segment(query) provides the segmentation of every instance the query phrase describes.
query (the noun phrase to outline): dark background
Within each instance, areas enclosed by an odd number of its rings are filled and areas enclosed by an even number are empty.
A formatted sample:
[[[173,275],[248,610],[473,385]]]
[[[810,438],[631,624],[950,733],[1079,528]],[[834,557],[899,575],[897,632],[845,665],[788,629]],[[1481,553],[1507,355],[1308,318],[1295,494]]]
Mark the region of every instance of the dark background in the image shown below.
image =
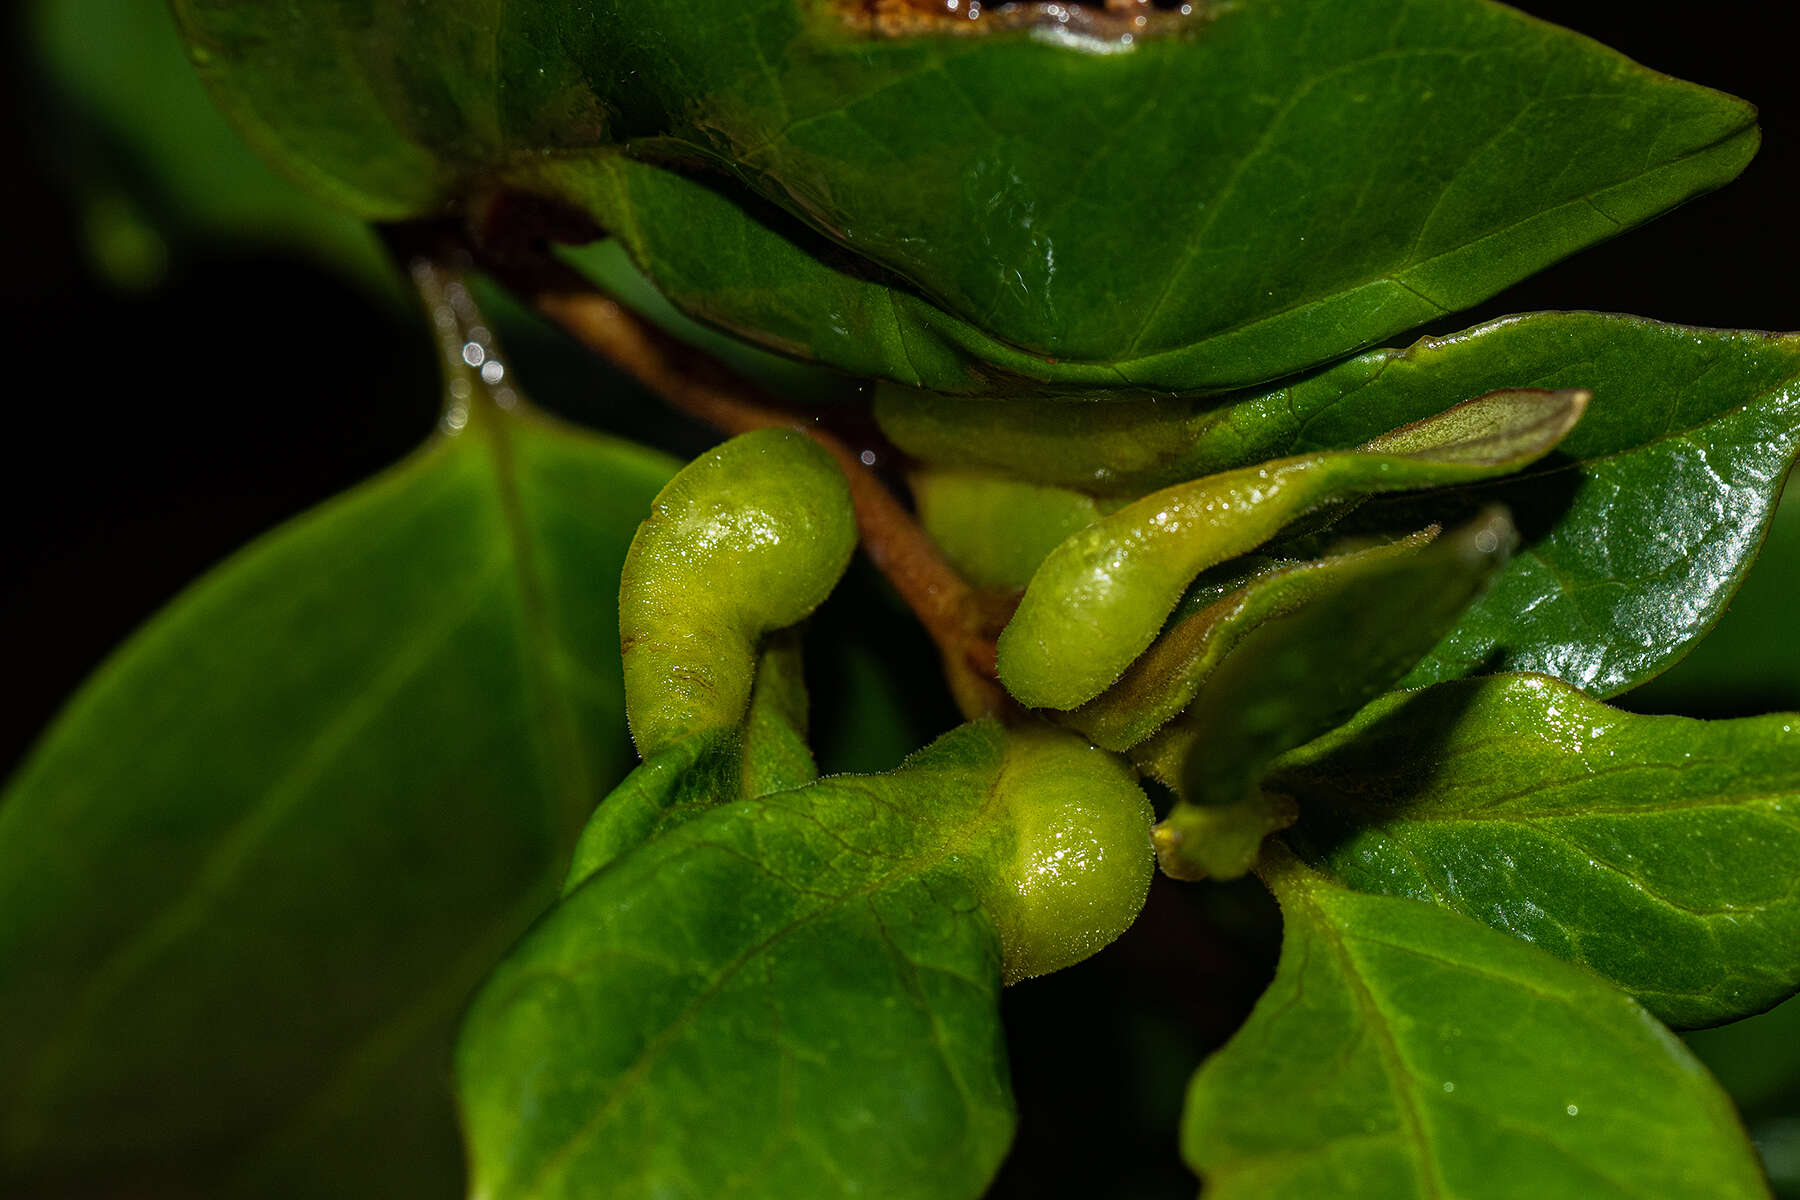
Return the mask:
[[[72,688],[139,622],[210,566],[255,536],[401,458],[431,432],[437,410],[435,367],[421,329],[408,315],[300,259],[224,246],[190,247],[155,291],[129,295],[105,285],[87,268],[63,158],[64,116],[44,97],[24,34],[24,4],[6,10],[0,133],[7,267],[0,275],[0,372],[6,404],[0,477],[0,625],[5,703],[0,710],[0,777],[11,769]],[[1019,1146],[1000,1182],[999,1194],[1191,1195],[1192,1181],[1168,1150],[1181,1087],[1201,1051],[1240,1019],[1273,961],[1272,918],[1255,888],[1186,889],[1162,883],[1134,933],[1091,964],[1008,994],[1015,1080],[1024,1109]],[[1760,3],[1690,7],[1536,2],[1525,9],[1592,35],[1665,72],[1746,97],[1763,110],[1765,149],[1737,184],[1566,262],[1433,330],[1444,333],[1507,312],[1556,307],[1624,311],[1695,325],[1800,330],[1800,225],[1795,219],[1800,149],[1792,41],[1767,26]],[[1072,1156],[1103,1141],[1112,1151],[1078,1164]],[[621,385],[622,411],[644,403]]]

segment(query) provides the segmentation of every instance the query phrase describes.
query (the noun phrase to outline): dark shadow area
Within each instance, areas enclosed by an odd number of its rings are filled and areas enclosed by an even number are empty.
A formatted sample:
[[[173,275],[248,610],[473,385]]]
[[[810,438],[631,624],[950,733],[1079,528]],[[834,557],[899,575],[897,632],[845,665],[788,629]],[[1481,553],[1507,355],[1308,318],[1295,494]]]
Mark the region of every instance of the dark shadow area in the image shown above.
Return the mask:
[[[891,771],[902,759],[963,721],[942,683],[940,658],[936,648],[883,578],[860,556],[853,560],[842,582],[811,619],[806,646],[806,675],[811,707],[811,735],[817,762],[823,774]]]
[[[1342,753],[1351,757],[1351,770],[1333,769],[1336,759],[1328,758],[1304,768],[1277,770],[1265,782],[1265,788],[1292,796],[1300,807],[1300,821],[1283,836],[1302,858],[1315,864],[1329,857],[1346,840],[1364,828],[1404,816],[1408,806],[1404,797],[1424,795],[1439,766],[1438,751],[1453,733],[1478,695],[1477,688],[1446,685],[1413,694],[1368,728]],[[1380,756],[1381,769],[1370,771],[1371,759],[1357,753],[1357,744],[1384,747],[1390,752]],[[1494,666],[1492,659],[1476,673],[1487,673]]]
[[[1138,923],[1114,944],[1078,967],[1015,985],[1005,993],[1003,1009],[1014,1088],[1020,1110],[1017,1140],[989,1196],[1009,1200],[1050,1196],[1106,1197],[1110,1200],[1189,1200],[1196,1184],[1176,1154],[1179,1117],[1189,1077],[1204,1056],[1223,1044],[1246,1017],[1272,976],[1279,949],[1279,916],[1271,896],[1251,878],[1227,885],[1179,883],[1158,874]]]
[[[219,257],[192,263],[152,297],[108,293],[77,270],[31,298],[10,298],[3,321],[10,350],[9,469],[0,475],[0,501],[12,515],[0,585],[0,628],[6,629],[9,713],[0,726],[0,763],[9,768],[81,678],[148,615],[212,566],[254,537],[400,460],[431,433],[439,403],[432,350],[421,326],[403,323],[324,273],[291,259]],[[48,221],[36,237],[48,242],[63,232]],[[65,266],[80,259],[65,239]]]

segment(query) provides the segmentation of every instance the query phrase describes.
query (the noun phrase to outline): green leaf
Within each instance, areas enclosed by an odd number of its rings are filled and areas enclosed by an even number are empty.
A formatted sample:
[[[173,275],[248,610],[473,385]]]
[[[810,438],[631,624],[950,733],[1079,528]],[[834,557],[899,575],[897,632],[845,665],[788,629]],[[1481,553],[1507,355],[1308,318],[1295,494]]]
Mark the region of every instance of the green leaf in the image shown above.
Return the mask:
[[[1033,707],[1069,709],[1087,702],[1113,683],[1151,642],[1197,573],[1257,547],[1299,518],[1326,506],[1382,493],[1474,482],[1513,472],[1550,452],[1579,420],[1589,399],[1585,392],[1517,391],[1492,392],[1368,441],[1356,450],[1294,457],[1226,472],[1152,493],[1071,536],[1043,561],[998,643],[1000,679],[1017,699]]]
[[[955,730],[891,775],[837,778],[712,810],[633,851],[590,878],[528,936],[482,989],[460,1036],[456,1071],[479,1196],[701,1195],[954,1197],[979,1195],[1003,1155],[1014,1124],[997,1016],[1000,982],[1069,964],[1103,945],[1135,917],[1149,879],[1148,804],[1121,762],[1066,735],[1003,732],[987,723]]]
[[[816,779],[819,772],[807,740],[809,717],[799,631],[786,630],[770,636],[761,654],[748,710],[742,726],[741,792],[746,796],[753,797],[799,787]]]
[[[613,237],[562,249],[561,257],[594,285],[681,342],[714,357],[786,403],[817,406],[864,402],[865,388],[862,382],[833,371],[777,354],[700,323],[674,307],[633,264],[623,244]]]
[[[735,728],[699,730],[675,740],[638,765],[602,802],[579,836],[563,885],[563,895],[573,891],[600,869],[664,830],[721,802],[740,798],[744,772]]]
[[[1800,442],[1800,336],[1692,329],[1593,314],[1545,314],[1510,319],[1400,353],[1365,390],[1298,398],[1303,424],[1282,440],[1298,451],[1435,409],[1436,400],[1500,376],[1511,386],[1583,387],[1595,393],[1588,415],[1539,474],[1478,490],[1467,503],[1504,503],[1527,534],[1527,543],[1505,575],[1406,682],[1417,685],[1490,670],[1535,671],[1557,676],[1597,696],[1617,695],[1669,667],[1716,622],[1756,556]]]
[[[1254,785],[1270,760],[1343,722],[1373,698],[1389,690],[1491,580],[1513,550],[1517,537],[1503,513],[1493,513],[1412,554],[1373,556],[1335,571],[1294,610],[1256,624],[1213,664],[1180,717],[1131,753],[1135,762],[1176,791],[1180,800],[1155,835],[1164,871],[1178,878],[1237,878],[1253,867],[1264,836],[1292,822],[1292,803],[1270,802]]]
[[[1623,714],[1543,676],[1506,676],[1443,685],[1378,701],[1348,725],[1282,760],[1263,786],[1296,798],[1303,817],[1292,838],[1297,853],[1357,889],[1431,901],[1508,932],[1605,976],[1678,1028],[1715,1024],[1762,1011],[1800,988],[1800,717],[1785,715],[1716,722]]]
[[[1672,669],[1630,693],[1622,703],[1633,711],[1710,717],[1752,715],[1771,711],[1800,709],[1800,640],[1787,636],[1793,624],[1792,596],[1800,593],[1800,488],[1784,490],[1754,564],[1715,627]]]
[[[445,1070],[455,1018],[485,972],[554,896],[571,847],[596,795],[628,766],[613,590],[631,532],[672,467],[660,456],[489,407],[394,471],[258,542],[190,590],[120,651],[75,698],[13,782],[0,809],[0,1133],[0,1189],[17,1194],[316,1194],[336,1197],[453,1194],[461,1161]]]
[[[1421,684],[1492,668],[1553,674],[1595,694],[1616,695],[1670,667],[1719,617],[1752,563],[1800,441],[1800,336],[1684,328],[1634,318],[1582,313],[1545,313],[1505,319],[1404,349],[1373,351],[1294,384],[1218,406],[1196,401],[1143,401],[1115,406],[1086,403],[962,402],[888,390],[877,408],[885,430],[905,450],[927,461],[979,466],[1101,494],[1128,494],[1273,458],[1353,446],[1397,424],[1427,417],[1470,395],[1505,387],[1583,388],[1594,393],[1587,415],[1551,459],[1524,479],[1478,490],[1467,504],[1505,503],[1526,535],[1525,546],[1493,590],[1408,682]],[[1442,508],[1392,517],[1399,528],[1444,518]],[[1043,431],[1035,441],[1025,434],[1042,416]]]
[[[1567,1197],[1765,1197],[1768,1188],[1728,1100],[1686,1049],[1629,1000],[1589,974],[1456,914],[1414,901],[1346,892],[1290,863],[1272,873],[1286,924],[1277,977],[1241,1031],[1193,1079],[1183,1120],[1183,1156],[1206,1179],[1208,1200],[1334,1196]]]
[[[1186,709],[1229,653],[1249,634],[1270,621],[1302,612],[1315,613],[1318,602],[1353,589],[1352,607],[1369,601],[1369,589],[1357,588],[1358,583],[1374,577],[1389,585],[1397,559],[1419,554],[1440,532],[1434,527],[1399,541],[1355,549],[1316,560],[1278,563],[1252,575],[1247,582],[1207,604],[1185,596],[1168,630],[1106,692],[1067,714],[1065,722],[1104,748],[1123,752],[1145,740]],[[1329,637],[1333,652],[1353,644],[1341,624]]]
[[[755,0],[723,21],[705,0],[541,0],[464,7],[454,13],[326,0],[272,6],[240,0],[177,0],[176,10],[212,90],[254,142],[344,204],[377,219],[440,213],[473,193],[522,188],[574,202],[622,237],[662,291],[694,316],[847,369],[952,390],[986,390],[995,371],[1077,383],[1222,390],[1288,374],[1480,300],[1545,265],[1732,178],[1756,148],[1753,111],[1739,101],[1650,72],[1582,38],[1480,0],[1422,0],[1399,15],[1376,0],[1210,6],[1139,29],[1116,16],[1102,37],[943,19],[917,37],[874,34],[861,4]],[[834,324],[885,309],[889,320],[849,325],[880,345],[862,352]]]

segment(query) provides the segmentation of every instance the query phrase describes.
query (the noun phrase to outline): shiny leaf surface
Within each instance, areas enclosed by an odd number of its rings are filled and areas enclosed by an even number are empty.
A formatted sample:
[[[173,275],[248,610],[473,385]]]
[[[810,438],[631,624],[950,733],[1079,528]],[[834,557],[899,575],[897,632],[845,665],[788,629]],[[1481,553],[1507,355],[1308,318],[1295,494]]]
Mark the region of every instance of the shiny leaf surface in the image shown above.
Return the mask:
[[[1388,355],[1373,355],[1259,402],[1251,410],[1227,411],[1200,444],[1208,461],[1234,461],[1334,444],[1431,411],[1464,389],[1503,377],[1509,386],[1584,387],[1595,393],[1588,415],[1551,461],[1529,478],[1483,490],[1471,502],[1505,502],[1528,537],[1523,552],[1495,587],[1408,681],[1419,684],[1495,669],[1544,672],[1602,696],[1617,694],[1669,667],[1716,621],[1754,560],[1800,441],[1800,336],[1697,330],[1627,318],[1571,313],[1516,317]]]
[[[1678,1028],[1715,1024],[1759,1012],[1800,990],[1800,735],[1791,714],[1717,722],[1623,714],[1541,675],[1449,683],[1381,700],[1346,726],[1282,760],[1263,786],[1297,799],[1303,820],[1289,836],[1299,855],[1357,889],[1433,902],[1517,936],[1610,979]]]
[[[1341,571],[1294,610],[1264,621],[1241,636],[1212,668],[1179,718],[1131,752],[1134,762],[1176,791],[1180,801],[1157,831],[1157,847],[1165,872],[1180,878],[1237,878],[1253,867],[1263,836],[1291,822],[1291,804],[1270,802],[1253,785],[1271,759],[1343,722],[1365,704],[1391,687],[1491,581],[1517,541],[1506,516],[1494,512],[1413,554],[1391,554],[1362,561],[1357,569]]]
[[[843,777],[715,809],[645,844],[591,877],[531,933],[486,984],[460,1035],[457,1077],[480,1196],[517,1196],[736,1194],[751,1196],[977,1196],[1010,1141],[1013,1118],[997,1017],[1000,982],[1058,968],[1094,952],[1134,918],[1149,881],[1148,804],[1122,763],[1070,736],[975,725],[952,732],[889,776]]]
[[[622,237],[664,293],[695,316],[849,370],[954,390],[986,390],[993,375],[1192,390],[1238,387],[1314,365],[1473,302],[1567,254],[1732,178],[1756,147],[1752,110],[1738,101],[1658,75],[1578,37],[1481,0],[1423,0],[1397,16],[1378,0],[1220,5],[1076,37],[1067,27],[986,29],[950,16],[891,37],[854,5],[755,0],[722,22],[706,0],[541,0],[439,12],[325,0],[270,7],[237,0],[180,0],[175,8],[213,91],[256,144],[341,202],[379,219],[441,212],[469,193],[511,186],[572,201]],[[1144,236],[1144,196],[1158,197],[1157,236]],[[849,346],[845,321],[878,348]]]
[[[1373,351],[1300,382],[1219,406],[1197,401],[1143,401],[1121,404],[996,402],[968,403],[889,391],[878,408],[885,429],[904,448],[930,462],[962,463],[1101,494],[1127,494],[1272,458],[1353,446],[1402,422],[1421,419],[1471,395],[1501,387],[1583,388],[1594,392],[1588,413],[1555,455],[1524,479],[1482,490],[1468,502],[1505,502],[1525,532],[1525,547],[1500,582],[1410,680],[1417,685],[1490,668],[1553,674],[1599,695],[1617,694],[1669,667],[1719,618],[1754,559],[1800,441],[1800,337],[1697,329],[1585,312],[1516,316],[1404,349]],[[1442,508],[1394,518],[1400,528],[1442,519]]]
[[[432,1195],[458,1190],[461,1160],[445,1076],[453,1021],[485,972],[553,897],[571,847],[597,793],[628,767],[614,603],[593,580],[616,578],[633,528],[672,468],[661,456],[492,410],[387,475],[269,536],[195,586],[120,651],[73,701],[13,782],[0,809],[0,1094],[0,1177],[9,1193]]]
[[[1752,1149],[1723,1093],[1689,1052],[1631,1001],[1588,973],[1431,904],[1346,891],[1290,863],[1275,873],[1286,927],[1278,975],[1242,1030],[1194,1076],[1183,1119],[1183,1156],[1206,1181],[1208,1198],[1274,1200],[1335,1196],[1511,1198],[1525,1196],[1578,1200],[1600,1195],[1658,1200],[1667,1196],[1763,1197],[1768,1194]]]

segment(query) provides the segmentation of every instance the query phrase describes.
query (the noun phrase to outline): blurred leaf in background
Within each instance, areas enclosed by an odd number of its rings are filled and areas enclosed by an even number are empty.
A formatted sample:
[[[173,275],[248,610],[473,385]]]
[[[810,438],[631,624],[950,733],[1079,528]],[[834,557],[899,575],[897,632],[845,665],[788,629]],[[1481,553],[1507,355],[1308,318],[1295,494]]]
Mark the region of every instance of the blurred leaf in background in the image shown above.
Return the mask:
[[[1800,1196],[1800,999],[1793,999],[1760,1016],[1730,1025],[1685,1035],[1690,1046],[1719,1079],[1736,1102],[1761,1155],[1775,1193],[1784,1200]]]
[[[57,146],[80,205],[81,227],[94,266],[109,280],[124,287],[147,288],[161,281],[173,256],[192,250],[189,243],[225,239],[297,252],[331,265],[354,283],[398,300],[405,295],[369,226],[300,191],[257,156],[214,106],[187,61],[165,4],[140,0],[41,0],[29,6],[41,55],[57,100],[69,108],[76,131]]]
[[[27,1194],[76,1194],[100,1181],[159,1194],[391,1195],[402,1190],[454,1193],[461,1160],[442,1074],[451,1030],[473,985],[554,896],[576,834],[596,800],[629,766],[613,606],[596,600],[588,581],[617,575],[636,524],[673,464],[642,448],[499,412],[254,544],[186,591],[92,677],[9,785],[0,804],[0,1157],[0,1182]]]

